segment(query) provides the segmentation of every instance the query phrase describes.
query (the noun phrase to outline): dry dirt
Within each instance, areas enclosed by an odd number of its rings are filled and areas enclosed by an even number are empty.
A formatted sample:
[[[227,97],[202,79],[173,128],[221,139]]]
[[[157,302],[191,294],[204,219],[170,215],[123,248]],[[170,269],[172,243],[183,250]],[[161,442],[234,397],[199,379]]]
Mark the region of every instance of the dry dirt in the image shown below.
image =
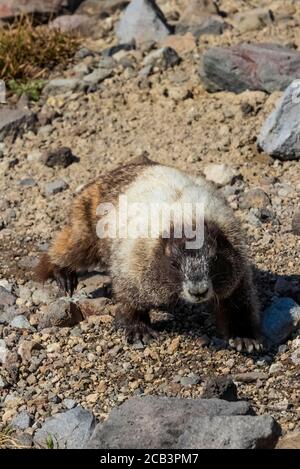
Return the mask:
[[[127,162],[146,150],[153,159],[198,175],[210,163],[225,163],[241,175],[240,190],[260,187],[270,196],[273,216],[271,221],[255,225],[248,211],[239,209],[237,193],[229,195],[229,200],[244,223],[251,258],[258,270],[257,278],[263,305],[273,297],[275,283],[281,275],[299,285],[299,255],[300,239],[291,232],[291,218],[299,207],[300,193],[300,161],[280,162],[256,151],[255,141],[264,120],[282,93],[245,92],[239,95],[227,92],[209,94],[204,89],[197,73],[203,51],[215,44],[228,45],[242,41],[269,41],[299,45],[299,30],[293,20],[242,34],[233,29],[220,36],[205,36],[193,51],[184,55],[181,64],[165,71],[158,71],[140,83],[138,72],[141,67],[142,55],[140,51],[133,52],[136,62],[132,72],[118,66],[113,77],[105,80],[94,93],[70,93],[50,97],[31,107],[36,111],[55,116],[50,126],[40,128],[36,133],[28,132],[14,142],[6,141],[4,156],[0,161],[0,215],[15,210],[6,226],[0,232],[0,277],[12,283],[16,297],[20,296],[20,287],[28,287],[27,297],[23,292],[16,302],[29,319],[50,299],[47,295],[59,294],[51,283],[44,288],[32,281],[30,269],[37,255],[66,221],[68,208],[80,187],[120,164]],[[110,313],[81,322],[73,328],[53,328],[41,331],[12,328],[4,324],[0,325],[0,337],[4,338],[10,350],[16,351],[21,340],[33,341],[39,344],[41,350],[33,350],[34,365],[24,361],[18,364],[19,376],[1,391],[2,401],[0,412],[5,427],[17,412],[27,410],[34,418],[35,423],[31,432],[48,416],[64,409],[63,399],[71,398],[91,410],[100,419],[105,418],[111,408],[132,395],[143,393],[190,397],[201,396],[203,382],[207,376],[253,372],[263,373],[249,383],[238,383],[238,397],[249,399],[258,413],[270,413],[281,423],[284,432],[300,429],[300,369],[290,358],[299,341],[296,334],[283,347],[271,350],[262,355],[246,355],[226,348],[214,335],[214,330],[205,321],[199,327],[193,317],[168,318],[157,340],[145,348],[137,349],[125,343],[122,332],[114,330]],[[69,146],[80,161],[65,168],[49,168],[30,158],[33,152],[63,146]],[[99,52],[116,40],[108,25],[94,38],[84,38],[82,43]],[[67,190],[50,197],[43,196],[44,184],[62,178],[70,186]],[[249,2],[228,0],[219,3],[225,11],[244,10]],[[195,373],[198,383],[188,386],[181,385],[180,378]],[[99,274],[94,280],[82,280],[79,287],[101,285],[103,279]],[[45,297],[33,304],[32,295],[35,290],[46,292]],[[179,2],[160,2],[168,14]],[[24,186],[19,183],[23,178],[33,178],[36,185]],[[245,102],[252,106],[250,114],[243,112]],[[63,74],[71,77],[71,68]],[[3,370],[3,379],[11,380]]]

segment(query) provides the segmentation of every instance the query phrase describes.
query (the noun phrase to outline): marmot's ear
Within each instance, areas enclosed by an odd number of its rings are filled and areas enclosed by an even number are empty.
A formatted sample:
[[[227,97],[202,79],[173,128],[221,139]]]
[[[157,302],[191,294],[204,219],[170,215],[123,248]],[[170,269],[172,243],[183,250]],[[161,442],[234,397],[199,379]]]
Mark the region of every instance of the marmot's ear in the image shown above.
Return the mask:
[[[223,249],[230,246],[230,242],[228,240],[226,236],[219,226],[215,223],[210,221],[205,221],[205,236],[207,236],[214,240],[217,244],[220,249]]]

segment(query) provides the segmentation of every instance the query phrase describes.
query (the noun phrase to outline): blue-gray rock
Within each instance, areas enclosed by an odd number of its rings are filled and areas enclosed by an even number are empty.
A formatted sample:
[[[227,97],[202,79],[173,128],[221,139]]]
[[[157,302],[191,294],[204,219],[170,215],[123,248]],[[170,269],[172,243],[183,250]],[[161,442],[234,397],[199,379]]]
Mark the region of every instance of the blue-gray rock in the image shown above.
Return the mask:
[[[193,449],[191,448],[206,449],[270,449],[274,448],[281,433],[280,427],[271,416],[235,416],[221,417],[217,416],[213,417],[205,416],[198,422],[195,418],[189,426],[179,437],[174,448]]]
[[[23,412],[18,413],[13,419],[10,424],[10,426],[17,429],[24,430],[30,427],[32,423],[32,417],[25,411],[21,411]]]
[[[290,335],[300,324],[300,306],[295,301],[287,297],[285,298],[281,298],[275,299],[269,307],[265,311],[262,318],[262,331],[266,338],[275,344],[279,344],[285,341]]]
[[[188,399],[147,396],[130,399],[120,406],[113,409],[108,419],[102,424],[98,424],[88,444],[88,448],[112,449],[137,448],[157,449],[191,448],[274,448],[280,433],[280,428],[271,416],[259,417],[248,415],[251,411],[249,404],[243,401],[235,402],[229,402],[218,399]]]
[[[191,32],[197,39],[203,35],[219,35],[223,34],[226,29],[232,29],[232,26],[223,20],[218,18],[210,17],[204,21],[200,24],[196,25],[197,24],[188,25],[180,23],[176,24],[176,34],[183,34],[189,32]]]
[[[300,77],[300,54],[299,52],[277,44],[254,43],[242,43],[229,47],[215,47],[210,49],[204,53],[199,73],[207,90],[212,92],[224,90],[240,93],[247,90],[261,90],[270,93],[276,90],[285,90],[290,85],[292,81]]]
[[[190,386],[197,385],[200,381],[201,380],[200,376],[193,373],[190,374],[190,375],[183,377],[180,380],[181,385],[186,386]]]
[[[24,329],[31,330],[33,329],[26,317],[22,315],[18,315],[13,318],[9,325],[12,327],[20,329]]]
[[[45,195],[47,196],[51,196],[68,189],[69,186],[68,185],[64,180],[60,180],[60,179],[46,184],[44,191]]]
[[[15,305],[13,306],[8,306],[4,307],[4,311],[2,313],[0,310],[0,324],[9,324],[16,316],[20,315],[20,311]]]
[[[75,408],[62,413],[57,414],[53,417],[48,418],[39,430],[35,433],[34,440],[34,445],[39,448],[47,448],[47,442],[51,441],[54,448],[61,449],[80,449],[85,448],[95,427],[95,419],[93,414],[79,406],[75,407]]]
[[[7,137],[7,136],[11,136],[13,140],[18,136],[20,136],[27,130],[34,130],[37,121],[36,114],[32,112],[25,109],[18,108],[14,109],[5,108],[0,111],[0,141]]]
[[[16,297],[5,288],[1,286],[0,287],[0,312],[2,308],[3,309],[4,306],[10,306],[14,305],[16,301]]]
[[[83,78],[83,81],[90,85],[96,85],[100,83],[106,79],[112,76],[112,70],[99,68],[95,70]]]
[[[69,410],[74,408],[77,404],[75,400],[74,399],[66,398],[62,401],[62,405],[63,404],[65,408]]]
[[[128,43],[134,40],[138,43],[150,41],[154,41],[158,42],[164,38],[172,32],[172,28],[167,23],[166,19],[154,0],[132,0],[124,12],[119,23],[117,24],[116,33],[120,43]]]
[[[26,178],[22,178],[19,182],[20,186],[25,186],[32,187],[37,185],[36,181],[35,180],[35,179],[28,177],[24,177]]]
[[[299,143],[300,139],[300,80],[295,80],[290,84],[277,104],[276,108],[268,117],[264,123],[258,138],[258,146],[272,156],[284,160],[300,159],[300,147]]]
[[[57,78],[59,79],[54,79],[49,81],[45,87],[44,86],[43,93],[45,95],[54,95],[63,94],[68,92],[72,92],[76,90],[80,87],[81,83],[81,81],[77,79],[73,78],[65,79],[67,78]]]

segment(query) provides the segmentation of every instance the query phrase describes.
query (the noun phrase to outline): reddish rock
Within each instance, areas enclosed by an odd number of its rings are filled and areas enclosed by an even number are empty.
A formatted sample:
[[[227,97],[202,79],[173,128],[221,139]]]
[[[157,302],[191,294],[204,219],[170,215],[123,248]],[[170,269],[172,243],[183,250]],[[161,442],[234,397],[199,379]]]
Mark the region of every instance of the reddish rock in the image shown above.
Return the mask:
[[[59,16],[48,24],[51,29],[56,29],[62,32],[77,32],[84,35],[87,35],[91,33],[91,29],[95,26],[95,22],[89,16],[85,15],[77,14],[71,15],[63,15]]]
[[[51,15],[52,14],[57,14],[62,11],[66,10],[73,11],[78,7],[82,0],[0,0],[0,18],[4,19],[13,17],[20,14],[34,13],[41,14]]]
[[[200,75],[208,91],[216,91],[225,90],[239,93],[248,90],[261,90],[270,93],[276,90],[284,90],[295,79],[300,76],[300,53],[294,50],[275,44],[262,43],[260,44],[252,44],[242,43],[242,44],[226,48],[220,47],[211,48],[204,54],[200,70]]]

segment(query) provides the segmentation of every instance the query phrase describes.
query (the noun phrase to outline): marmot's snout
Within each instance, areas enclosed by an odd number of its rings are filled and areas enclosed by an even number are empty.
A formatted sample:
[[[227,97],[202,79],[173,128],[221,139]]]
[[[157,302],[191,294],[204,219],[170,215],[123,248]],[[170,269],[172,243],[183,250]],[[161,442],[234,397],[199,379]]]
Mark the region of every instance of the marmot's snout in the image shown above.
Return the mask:
[[[190,303],[201,303],[209,301],[213,295],[213,290],[211,281],[208,279],[204,279],[198,281],[188,280],[184,282],[183,287],[183,296],[184,300]]]

